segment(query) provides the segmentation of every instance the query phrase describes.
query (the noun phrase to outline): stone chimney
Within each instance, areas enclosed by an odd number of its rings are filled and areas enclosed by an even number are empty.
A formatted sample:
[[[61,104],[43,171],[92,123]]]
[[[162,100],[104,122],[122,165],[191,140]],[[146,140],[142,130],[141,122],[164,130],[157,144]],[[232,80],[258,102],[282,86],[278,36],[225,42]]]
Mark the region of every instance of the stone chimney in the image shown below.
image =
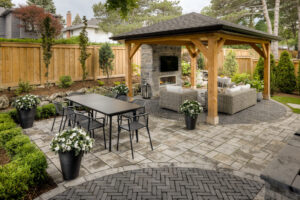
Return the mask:
[[[70,27],[72,24],[72,16],[70,11],[68,11],[66,17],[66,27]],[[65,37],[70,38],[70,30],[67,30],[66,34],[67,36]]]

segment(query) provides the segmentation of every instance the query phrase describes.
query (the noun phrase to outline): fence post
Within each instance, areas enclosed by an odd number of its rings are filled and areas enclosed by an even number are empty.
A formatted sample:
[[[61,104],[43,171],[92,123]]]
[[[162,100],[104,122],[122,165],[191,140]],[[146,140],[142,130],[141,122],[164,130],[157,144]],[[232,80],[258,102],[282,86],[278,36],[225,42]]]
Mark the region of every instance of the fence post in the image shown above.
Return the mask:
[[[40,45],[40,83],[42,86],[43,82],[43,70],[41,69],[43,69],[42,65],[43,67],[43,52],[42,45]]]
[[[97,80],[97,49],[95,45],[93,48],[93,80]]]

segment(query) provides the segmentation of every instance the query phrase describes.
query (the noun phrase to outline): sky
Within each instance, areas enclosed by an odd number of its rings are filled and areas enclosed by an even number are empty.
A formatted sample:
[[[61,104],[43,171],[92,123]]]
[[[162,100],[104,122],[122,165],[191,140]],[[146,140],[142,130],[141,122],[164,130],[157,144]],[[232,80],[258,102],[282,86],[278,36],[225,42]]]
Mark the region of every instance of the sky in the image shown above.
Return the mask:
[[[93,14],[92,5],[101,1],[101,2],[105,2],[105,0],[53,0],[55,4],[57,12],[57,14],[59,14],[65,17],[68,10],[69,11],[70,10],[72,14],[72,19],[74,19],[75,15],[78,13],[81,17],[85,15],[89,19],[93,17]],[[181,5],[183,9],[183,13],[196,12],[200,12],[202,8],[208,5],[210,1],[211,0],[180,0],[180,5]],[[16,6],[20,4],[26,4],[26,0],[12,0],[12,1]]]

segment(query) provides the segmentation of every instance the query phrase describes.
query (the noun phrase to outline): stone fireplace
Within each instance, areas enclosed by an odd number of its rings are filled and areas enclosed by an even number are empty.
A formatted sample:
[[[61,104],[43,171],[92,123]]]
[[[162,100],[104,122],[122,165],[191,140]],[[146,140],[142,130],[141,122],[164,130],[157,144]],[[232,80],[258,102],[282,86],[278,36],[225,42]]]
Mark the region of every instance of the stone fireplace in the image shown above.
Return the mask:
[[[152,96],[156,97],[159,96],[159,91],[161,87],[165,87],[167,85],[181,85],[181,46],[155,45],[141,45],[141,79],[142,83],[150,83],[152,90]],[[173,71],[162,72],[160,68],[160,56],[178,56],[178,69]]]

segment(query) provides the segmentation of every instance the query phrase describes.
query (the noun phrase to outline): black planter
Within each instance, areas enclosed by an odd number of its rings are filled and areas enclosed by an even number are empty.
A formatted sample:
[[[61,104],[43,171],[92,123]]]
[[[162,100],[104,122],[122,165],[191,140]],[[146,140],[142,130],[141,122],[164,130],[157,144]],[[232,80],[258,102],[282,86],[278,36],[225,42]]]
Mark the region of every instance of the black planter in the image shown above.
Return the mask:
[[[185,119],[186,127],[188,130],[193,130],[195,129],[198,115],[193,116],[195,117],[188,116],[190,115],[185,115]]]
[[[59,152],[59,157],[62,171],[64,180],[71,180],[77,178],[79,174],[80,167],[81,161],[83,154],[83,152],[79,153],[76,157],[74,151],[70,151],[68,152]]]
[[[36,108],[33,108],[29,110],[18,110],[18,115],[20,124],[23,129],[29,128],[33,126],[33,124],[36,112]]]

